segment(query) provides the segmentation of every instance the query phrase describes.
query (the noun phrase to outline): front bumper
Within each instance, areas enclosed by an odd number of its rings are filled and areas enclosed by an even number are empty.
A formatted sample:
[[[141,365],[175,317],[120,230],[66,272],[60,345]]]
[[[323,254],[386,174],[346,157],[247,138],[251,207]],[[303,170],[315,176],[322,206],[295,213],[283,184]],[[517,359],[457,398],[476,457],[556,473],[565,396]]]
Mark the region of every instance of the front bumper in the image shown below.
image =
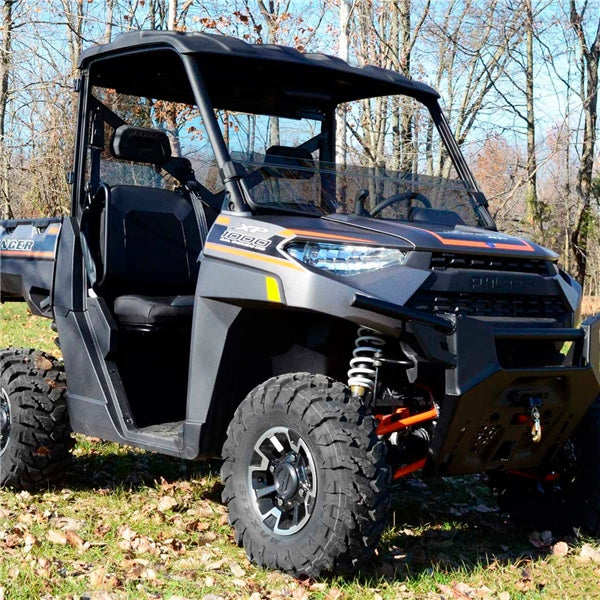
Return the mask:
[[[445,394],[431,444],[425,471],[427,475],[453,475],[479,472],[495,469],[526,469],[541,466],[561,448],[600,392],[600,315],[588,318],[578,330],[549,327],[547,323],[504,321],[473,317],[447,316],[454,324],[454,331],[448,334],[436,333],[451,360],[446,361]],[[530,417],[533,404],[538,407],[543,435],[538,443],[533,440]],[[558,350],[570,343],[570,349],[564,356],[554,351],[548,365],[544,364],[545,356],[533,356],[537,348],[548,348],[548,343]],[[505,360],[502,356],[502,344],[511,343],[522,355]],[[436,346],[430,334],[425,346],[432,348]],[[419,326],[421,333],[430,327]],[[420,332],[414,331],[418,340]]]

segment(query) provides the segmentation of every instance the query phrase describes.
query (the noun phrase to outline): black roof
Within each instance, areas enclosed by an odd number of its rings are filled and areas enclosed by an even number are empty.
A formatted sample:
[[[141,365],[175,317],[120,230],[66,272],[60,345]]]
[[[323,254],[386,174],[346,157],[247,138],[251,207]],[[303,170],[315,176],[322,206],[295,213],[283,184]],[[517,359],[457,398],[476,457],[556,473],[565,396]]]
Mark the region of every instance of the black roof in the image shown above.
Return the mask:
[[[249,44],[237,38],[197,32],[151,31],[135,31],[120,35],[112,43],[92,47],[82,53],[79,63],[81,70],[90,67],[90,76],[93,84],[116,89],[120,92],[157,98],[189,102],[193,102],[182,63],[177,54],[193,55],[200,66],[206,86],[216,107],[225,109],[280,114],[294,113],[300,105],[303,113],[312,109],[320,110],[339,103],[368,97],[398,94],[414,96],[424,101],[433,100],[440,96],[434,89],[422,83],[414,81],[396,72],[372,66],[354,67],[339,58],[319,53],[301,53],[288,46]]]

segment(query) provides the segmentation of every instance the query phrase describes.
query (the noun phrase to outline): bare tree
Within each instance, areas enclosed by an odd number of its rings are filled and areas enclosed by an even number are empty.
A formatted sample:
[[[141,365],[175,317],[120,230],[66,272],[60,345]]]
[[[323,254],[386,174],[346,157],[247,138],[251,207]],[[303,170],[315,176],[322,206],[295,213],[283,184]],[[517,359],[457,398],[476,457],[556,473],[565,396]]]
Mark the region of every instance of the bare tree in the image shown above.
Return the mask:
[[[9,80],[12,63],[11,56],[13,25],[14,27],[13,14],[15,0],[4,0],[2,8],[2,40],[0,50],[0,167],[2,175],[2,184],[0,188],[0,218],[12,218],[13,214],[11,206],[9,177],[10,163],[10,157],[6,143],[6,115],[9,98]]]
[[[592,182],[594,163],[594,155],[597,132],[598,70],[600,55],[600,15],[589,15],[587,0],[579,10],[574,0],[570,0],[570,22],[579,43],[580,55],[581,82],[580,93],[584,118],[584,128],[581,149],[581,161],[576,180],[575,191],[580,203],[579,213],[571,237],[571,245],[575,260],[575,277],[583,285],[586,277],[589,241],[593,222],[592,207],[592,199],[593,195]],[[586,19],[590,19],[592,28],[596,33],[589,37],[586,33]]]
[[[354,4],[352,0],[339,0],[338,18],[339,26],[338,42],[339,46],[338,51],[338,56],[347,62],[349,54],[349,37],[350,19]],[[336,119],[336,164],[340,166],[345,166],[346,162],[346,120],[345,107],[341,106],[337,108]]]

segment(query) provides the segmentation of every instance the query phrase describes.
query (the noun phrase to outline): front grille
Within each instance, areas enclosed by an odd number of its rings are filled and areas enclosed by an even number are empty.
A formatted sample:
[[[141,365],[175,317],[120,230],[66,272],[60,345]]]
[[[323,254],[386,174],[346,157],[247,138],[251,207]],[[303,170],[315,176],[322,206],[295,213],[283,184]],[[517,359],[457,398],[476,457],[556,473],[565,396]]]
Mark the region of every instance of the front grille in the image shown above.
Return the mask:
[[[463,315],[501,317],[549,318],[564,322],[566,318],[568,311],[562,298],[558,296],[524,295],[488,295],[464,292],[457,292],[453,293],[430,291],[421,291],[413,295],[407,303],[408,307],[430,313],[449,313]]]
[[[462,254],[442,252],[433,252],[430,265],[433,270],[460,269],[512,272],[535,274],[546,276],[550,275],[548,261],[541,259],[521,258],[481,255]]]

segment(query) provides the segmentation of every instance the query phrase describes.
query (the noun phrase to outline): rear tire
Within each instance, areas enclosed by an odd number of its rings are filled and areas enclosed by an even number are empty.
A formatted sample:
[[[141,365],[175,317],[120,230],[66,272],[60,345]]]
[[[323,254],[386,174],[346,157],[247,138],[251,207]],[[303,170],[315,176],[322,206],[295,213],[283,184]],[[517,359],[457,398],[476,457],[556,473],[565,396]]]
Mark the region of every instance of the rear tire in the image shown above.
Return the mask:
[[[504,511],[509,513],[516,524],[529,530],[550,530],[557,533],[570,533],[575,528],[580,528],[595,536],[600,535],[600,399],[597,399],[590,407],[563,449],[558,454],[544,472],[530,473],[539,479],[509,474],[495,474],[491,476],[491,487],[498,493],[498,505]],[[557,478],[542,478],[550,473]]]
[[[224,461],[221,473],[224,485],[223,500],[229,504],[229,520],[235,531],[236,542],[244,547],[250,560],[261,566],[279,569],[297,576],[316,577],[324,571],[347,573],[354,570],[374,553],[387,521],[390,471],[385,459],[385,445],[375,434],[376,423],[359,400],[350,396],[346,387],[324,376],[301,373],[275,377],[254,389],[239,406],[229,427],[223,451]]]
[[[66,398],[66,381],[62,364],[46,353],[28,349],[12,349],[0,350],[0,486],[9,486],[20,489],[28,489],[47,485],[63,475],[71,459],[70,451],[74,444],[69,423]]]

